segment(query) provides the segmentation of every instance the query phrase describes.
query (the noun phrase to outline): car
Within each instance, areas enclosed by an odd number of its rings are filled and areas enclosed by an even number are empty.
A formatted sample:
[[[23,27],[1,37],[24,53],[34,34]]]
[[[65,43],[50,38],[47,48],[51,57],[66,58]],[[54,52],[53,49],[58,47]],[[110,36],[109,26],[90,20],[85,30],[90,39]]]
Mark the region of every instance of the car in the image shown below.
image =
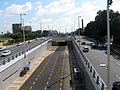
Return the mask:
[[[92,48],[96,48],[97,46],[97,44],[96,43],[92,43],[91,46]]]
[[[0,51],[2,51],[6,49],[6,47],[0,47]]]
[[[77,40],[77,42],[80,42],[80,40]]]
[[[15,46],[21,46],[21,43],[19,43]]]
[[[87,42],[82,42],[81,45],[85,45],[86,43]]]
[[[7,56],[11,54],[11,51],[10,50],[6,50],[2,52],[1,56]]]
[[[90,49],[86,46],[83,47],[83,52],[88,52],[89,50]]]
[[[99,48],[103,48],[103,45],[102,44],[98,44],[97,47]]]
[[[31,40],[29,40],[28,43],[31,43]]]
[[[115,81],[113,84],[112,90],[120,90],[120,81]]]

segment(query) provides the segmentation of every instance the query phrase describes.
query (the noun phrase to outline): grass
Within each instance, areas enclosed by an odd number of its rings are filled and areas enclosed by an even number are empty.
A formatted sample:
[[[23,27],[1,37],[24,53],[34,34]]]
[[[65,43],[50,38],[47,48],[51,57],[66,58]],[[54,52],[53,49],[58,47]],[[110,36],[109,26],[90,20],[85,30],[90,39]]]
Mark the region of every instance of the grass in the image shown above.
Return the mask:
[[[0,41],[7,40],[12,40],[12,38],[6,38],[8,37],[2,38],[4,37],[0,38]]]

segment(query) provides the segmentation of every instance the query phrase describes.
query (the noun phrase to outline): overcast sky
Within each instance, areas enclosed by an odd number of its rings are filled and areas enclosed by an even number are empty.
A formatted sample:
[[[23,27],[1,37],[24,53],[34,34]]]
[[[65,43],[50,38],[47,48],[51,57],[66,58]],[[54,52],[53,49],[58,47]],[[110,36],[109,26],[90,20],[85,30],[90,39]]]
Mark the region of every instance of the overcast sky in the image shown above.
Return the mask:
[[[106,1],[108,0],[0,0],[0,33],[2,32],[6,33],[6,31],[8,31],[12,32],[12,24],[15,23],[20,23],[20,13],[22,14],[26,14],[26,16],[23,16],[23,17],[25,21],[25,25],[30,25],[30,21],[31,21],[31,25],[34,31],[38,30],[40,27],[40,23],[42,22],[44,30],[45,28],[47,29],[49,24],[50,29],[52,26],[59,31],[64,32],[72,31],[73,22],[76,22],[76,29],[77,27],[77,20],[78,16],[82,16],[81,17],[80,19],[84,19],[84,24],[86,25],[88,22],[93,21],[96,15],[96,12],[99,10],[105,10],[106,8]],[[120,13],[120,0],[113,0],[113,3],[111,7],[109,7],[115,11],[119,11]]]

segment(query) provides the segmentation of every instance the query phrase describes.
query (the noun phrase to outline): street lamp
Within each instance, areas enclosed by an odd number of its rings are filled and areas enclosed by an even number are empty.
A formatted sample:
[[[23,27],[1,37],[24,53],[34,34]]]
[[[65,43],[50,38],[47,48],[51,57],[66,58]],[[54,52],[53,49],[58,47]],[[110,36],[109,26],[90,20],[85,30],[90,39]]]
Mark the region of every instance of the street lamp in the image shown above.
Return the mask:
[[[79,48],[80,46],[80,29],[79,31],[80,27],[80,23],[79,18],[82,16],[78,16],[78,24],[79,36]]]
[[[24,48],[24,59],[26,56],[26,52],[25,47],[26,49],[25,42],[25,38],[24,25],[24,19],[22,19],[22,16],[25,15],[26,17],[26,14],[20,14],[20,21],[21,25],[23,28],[22,27],[23,31],[23,36]]]
[[[109,16],[109,8],[112,3],[112,0],[107,0],[107,58],[108,62],[107,67],[107,90],[111,90],[110,85],[110,28],[109,19],[110,21]]]

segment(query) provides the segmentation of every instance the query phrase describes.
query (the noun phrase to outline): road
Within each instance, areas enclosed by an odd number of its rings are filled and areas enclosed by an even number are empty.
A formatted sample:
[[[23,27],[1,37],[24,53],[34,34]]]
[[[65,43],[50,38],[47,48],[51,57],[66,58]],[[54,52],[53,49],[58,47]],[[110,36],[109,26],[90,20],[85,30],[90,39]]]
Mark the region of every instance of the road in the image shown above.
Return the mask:
[[[43,61],[37,68],[33,73],[21,87],[19,90],[72,90],[68,88],[71,88],[68,86],[70,85],[65,85],[65,88],[64,85],[64,84],[68,83],[69,84],[69,82],[65,82],[65,79],[67,78],[63,78],[69,74],[65,74],[69,71],[66,69],[70,68],[66,66],[70,65],[68,64],[68,60],[69,62],[67,54],[65,52],[66,47],[64,46],[61,47],[58,47],[55,51],[55,52],[50,55],[51,56],[46,57]]]
[[[107,67],[100,67],[100,64],[106,64],[107,66],[107,56],[106,52],[105,54],[106,50],[94,49],[93,50],[90,46],[91,43],[93,43],[91,40],[81,36],[82,41],[83,41],[87,42],[87,46],[88,46],[90,50],[87,54],[86,52],[85,54],[95,68],[99,74],[106,84],[107,84]],[[110,69],[111,73],[110,71],[111,75],[110,76],[111,82],[111,86],[112,88],[112,83],[115,81],[120,81],[120,68],[119,70],[120,66],[120,57],[113,52],[112,53],[110,56],[110,64],[111,62],[110,66],[111,68]],[[81,50],[82,48],[82,47],[85,45],[81,45]],[[78,40],[78,35],[77,38]]]
[[[40,39],[36,40],[33,40],[29,43],[26,42],[25,46],[26,48],[27,49],[35,46],[40,44],[46,40]],[[7,50],[10,50],[11,51],[11,56],[12,55],[20,51],[24,50],[24,44],[20,45],[22,46],[15,46],[7,48]],[[0,57],[0,61],[1,60],[8,58],[10,55],[9,56],[3,57],[0,56]],[[1,53],[4,51],[0,51],[0,54],[1,56]]]

